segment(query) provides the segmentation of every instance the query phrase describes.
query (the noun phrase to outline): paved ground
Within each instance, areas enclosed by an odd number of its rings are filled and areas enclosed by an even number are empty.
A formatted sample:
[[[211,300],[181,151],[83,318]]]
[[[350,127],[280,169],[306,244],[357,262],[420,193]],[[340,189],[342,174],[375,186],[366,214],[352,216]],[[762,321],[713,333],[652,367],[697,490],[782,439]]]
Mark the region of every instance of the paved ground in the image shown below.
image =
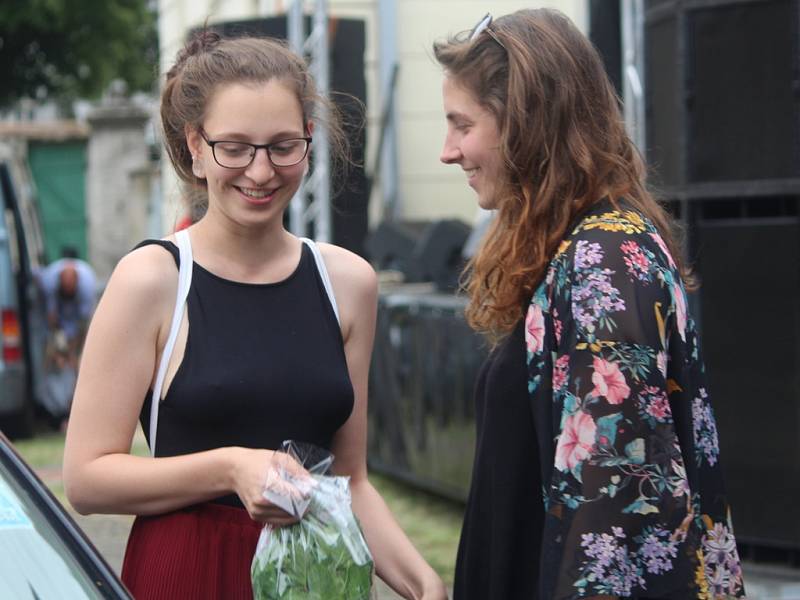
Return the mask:
[[[743,566],[745,574],[745,583],[749,600],[800,600],[800,569],[771,564],[745,562]],[[120,572],[126,540],[133,520],[131,516],[103,515],[82,516],[71,512],[75,519],[116,572]],[[396,600],[401,598],[380,581],[376,580],[376,600]],[[47,484],[60,478],[60,469],[39,469],[39,474]]]
[[[745,581],[748,591],[748,597],[752,600],[800,600],[800,570],[774,565],[747,563],[743,566],[745,570]],[[73,515],[80,525],[115,570],[119,572],[121,566],[125,541],[132,522],[132,517],[99,515],[89,516]],[[378,593],[376,600],[393,600],[401,598],[386,587],[382,582],[378,581],[376,587]]]

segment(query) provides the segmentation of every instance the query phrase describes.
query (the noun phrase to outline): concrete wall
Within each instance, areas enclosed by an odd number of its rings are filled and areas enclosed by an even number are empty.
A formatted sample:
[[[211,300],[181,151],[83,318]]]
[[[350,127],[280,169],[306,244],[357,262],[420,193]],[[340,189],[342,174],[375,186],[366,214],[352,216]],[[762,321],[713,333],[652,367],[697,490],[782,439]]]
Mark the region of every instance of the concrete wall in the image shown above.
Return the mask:
[[[107,280],[118,260],[138,242],[148,236],[147,217],[150,199],[148,174],[151,168],[145,134],[145,127],[150,116],[147,111],[122,98],[102,103],[87,116],[91,130],[88,147],[88,157],[86,210],[88,221],[88,258],[101,281]]]
[[[464,29],[470,29],[489,9],[497,16],[525,7],[554,6],[569,15],[582,30],[586,31],[588,15],[586,0],[559,0],[533,2],[517,0],[395,0],[397,52],[399,67],[396,100],[398,166],[399,217],[405,219],[430,219],[444,217],[456,217],[470,221],[476,209],[474,193],[468,188],[460,170],[439,163],[438,158],[445,131],[445,123],[441,103],[441,72],[432,57],[431,46],[434,41]],[[161,48],[161,73],[171,66],[188,30],[205,22],[213,23],[283,13],[291,2],[283,0],[159,0],[159,29]],[[329,0],[330,15],[365,19],[367,37],[365,63],[367,86],[368,131],[367,166],[371,167],[378,135],[377,125],[381,105],[379,79],[378,0]],[[163,182],[163,222],[166,229],[176,222],[181,210],[178,185],[170,168],[165,167]],[[378,188],[371,199],[370,214],[372,224],[382,217],[383,198]],[[313,6],[313,2],[306,2],[308,12]]]

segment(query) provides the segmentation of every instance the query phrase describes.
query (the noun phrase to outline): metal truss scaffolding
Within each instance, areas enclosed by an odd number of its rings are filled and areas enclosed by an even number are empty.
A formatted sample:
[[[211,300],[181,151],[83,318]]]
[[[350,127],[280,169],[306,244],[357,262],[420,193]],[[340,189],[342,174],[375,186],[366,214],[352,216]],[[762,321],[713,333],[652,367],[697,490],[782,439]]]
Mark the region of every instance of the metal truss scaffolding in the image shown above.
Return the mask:
[[[332,238],[331,225],[330,192],[330,150],[328,136],[324,127],[320,127],[313,132],[311,171],[290,203],[290,230],[297,236],[308,236],[312,225],[314,238],[318,241],[330,242]],[[291,46],[296,53],[310,58],[310,70],[320,94],[324,97],[329,96],[329,71],[328,4],[327,0],[315,0],[311,33],[306,38],[304,22],[303,0],[294,0],[291,4],[287,17],[288,38]],[[324,124],[327,115],[322,114],[321,119]]]

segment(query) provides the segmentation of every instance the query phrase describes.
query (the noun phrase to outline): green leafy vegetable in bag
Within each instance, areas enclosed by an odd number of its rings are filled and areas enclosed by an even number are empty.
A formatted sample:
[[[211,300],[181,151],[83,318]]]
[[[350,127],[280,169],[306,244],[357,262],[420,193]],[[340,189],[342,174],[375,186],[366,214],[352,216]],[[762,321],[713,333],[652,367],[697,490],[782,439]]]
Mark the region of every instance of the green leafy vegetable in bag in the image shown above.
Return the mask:
[[[304,514],[295,514],[296,501],[286,502],[285,488],[281,488],[281,498],[277,498],[275,490],[281,486],[268,486],[265,490],[265,497],[281,506],[291,506],[287,511],[303,518],[297,523],[288,527],[274,528],[268,525],[262,530],[251,568],[253,591],[255,600],[366,600],[370,598],[373,570],[372,558],[352,509],[349,488],[349,478],[318,474],[330,466],[332,457],[308,466],[309,451],[299,444],[285,443],[288,453],[309,469],[314,482]]]

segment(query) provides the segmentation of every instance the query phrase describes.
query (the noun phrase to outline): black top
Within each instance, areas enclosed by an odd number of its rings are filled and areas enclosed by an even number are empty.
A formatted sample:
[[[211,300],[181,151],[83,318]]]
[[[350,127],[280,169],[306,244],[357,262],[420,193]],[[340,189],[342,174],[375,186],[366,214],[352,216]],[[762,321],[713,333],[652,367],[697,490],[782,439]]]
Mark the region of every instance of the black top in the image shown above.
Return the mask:
[[[458,552],[454,588],[454,600],[535,599],[538,579],[539,550],[544,518],[538,448],[527,386],[527,367],[523,325],[521,322],[509,337],[490,354],[479,373],[475,389],[477,434],[475,459],[468,502]]]
[[[184,357],[159,408],[157,439],[157,456],[175,456],[227,446],[276,449],[287,439],[311,443],[329,450],[335,432],[345,423],[353,409],[354,395],[347,368],[341,331],[309,247],[305,243],[296,270],[283,281],[269,284],[250,284],[226,280],[208,271],[195,262],[187,301],[189,327]],[[140,418],[145,433],[149,437],[150,398],[148,393]],[[179,263],[179,251],[173,243],[147,239],[139,245],[158,244],[170,251]],[[237,496],[231,495],[215,500],[223,504],[242,506]]]

